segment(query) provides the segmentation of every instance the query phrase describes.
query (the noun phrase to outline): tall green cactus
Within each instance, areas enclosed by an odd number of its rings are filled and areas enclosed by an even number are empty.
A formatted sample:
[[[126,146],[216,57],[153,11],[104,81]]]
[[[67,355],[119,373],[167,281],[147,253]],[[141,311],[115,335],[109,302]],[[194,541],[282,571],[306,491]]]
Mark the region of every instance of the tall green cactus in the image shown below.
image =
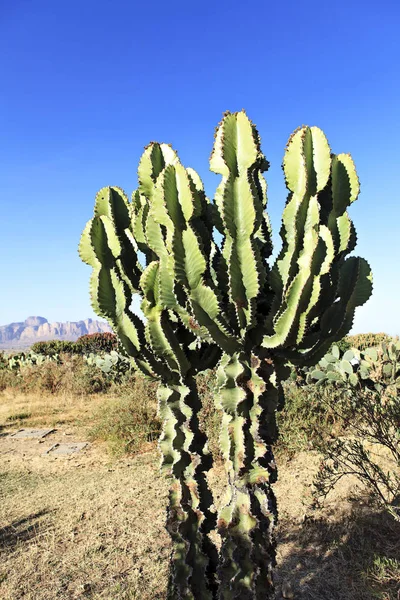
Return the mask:
[[[347,256],[355,247],[356,233],[346,210],[359,194],[359,183],[351,157],[347,154],[333,155],[320,128],[302,127],[289,138],[283,165],[289,194],[283,215],[281,233],[283,247],[272,267],[267,263],[272,251],[270,222],[266,213],[267,187],[262,173],[268,168],[256,129],[244,112],[225,114],[216,132],[210,170],[223,176],[212,203],[206,198],[200,176],[193,170],[184,168],[170,145],[153,143],[145,149],[138,170],[139,186],[130,203],[121,188],[103,188],[96,197],[95,214],[82,233],[80,257],[93,268],[90,286],[93,309],[110,322],[133,365],[146,376],[159,380],[159,406],[164,425],[160,442],[162,465],[172,478],[167,524],[175,546],[169,589],[170,599],[220,599],[273,597],[272,569],[275,558],[273,531],[277,506],[271,486],[277,474],[271,447],[277,436],[275,413],[283,404],[282,381],[288,376],[287,362],[315,365],[334,341],[341,339],[351,329],[355,308],[366,302],[372,291],[370,268],[364,259]],[[201,405],[196,388],[196,374],[217,365],[218,405],[224,413],[220,441],[229,480],[229,499],[216,518],[206,475],[212,464],[205,435],[199,428],[198,413]],[[140,297],[143,321],[130,310],[134,295]],[[215,527],[223,540],[219,553],[208,535]]]

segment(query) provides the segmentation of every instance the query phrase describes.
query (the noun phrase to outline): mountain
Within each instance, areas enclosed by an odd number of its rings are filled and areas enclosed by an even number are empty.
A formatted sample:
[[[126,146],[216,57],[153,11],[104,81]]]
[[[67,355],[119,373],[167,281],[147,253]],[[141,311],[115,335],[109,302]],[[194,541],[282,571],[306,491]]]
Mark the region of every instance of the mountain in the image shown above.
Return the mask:
[[[38,341],[43,341],[56,339],[61,340],[69,340],[74,341],[83,335],[88,334],[113,331],[106,322],[90,319],[74,322],[57,322],[49,323],[47,319],[39,316],[32,316],[27,318],[24,322],[17,322],[6,325],[0,326],[0,350],[12,350],[28,348],[34,343]]]

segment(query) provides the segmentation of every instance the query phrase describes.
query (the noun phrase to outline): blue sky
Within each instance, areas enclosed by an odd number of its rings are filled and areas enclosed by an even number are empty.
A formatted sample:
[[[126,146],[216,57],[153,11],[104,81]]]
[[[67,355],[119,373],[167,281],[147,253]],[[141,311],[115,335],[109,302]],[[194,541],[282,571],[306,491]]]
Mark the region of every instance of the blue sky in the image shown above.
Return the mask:
[[[291,132],[302,123],[322,127],[334,152],[352,152],[361,181],[361,197],[350,210],[360,239],[355,253],[368,259],[374,271],[374,296],[357,314],[354,330],[400,333],[400,212],[399,201],[400,77],[399,4],[397,0],[329,2],[287,0],[283,2],[193,1],[148,2],[95,0],[0,0],[0,133],[0,257],[0,324],[23,320],[29,315],[41,315],[51,320],[79,320],[93,315],[88,296],[89,267],[81,263],[76,251],[80,233],[92,213],[94,194],[103,185],[119,185],[130,193],[137,185],[136,167],[143,148],[150,140],[171,142],[185,165],[197,169],[211,196],[219,179],[207,169],[214,129],[224,111],[245,109],[260,131],[264,153],[272,164],[267,176],[269,187],[269,213],[273,224],[275,244],[279,247],[279,226],[286,195],[281,168],[284,147]]]

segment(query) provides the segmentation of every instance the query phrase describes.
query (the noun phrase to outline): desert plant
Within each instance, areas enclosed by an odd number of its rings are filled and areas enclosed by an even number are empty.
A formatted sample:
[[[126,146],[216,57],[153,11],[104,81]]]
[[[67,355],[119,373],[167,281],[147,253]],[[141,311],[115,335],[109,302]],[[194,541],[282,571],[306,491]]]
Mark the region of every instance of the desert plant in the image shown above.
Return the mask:
[[[140,373],[131,373],[129,377],[127,376],[122,384],[115,385],[111,388],[112,400],[107,400],[99,410],[94,420],[95,424],[90,433],[92,438],[106,440],[112,452],[119,455],[126,452],[133,454],[143,450],[148,442],[153,442],[158,439],[161,429],[161,424],[157,414],[157,400],[156,396],[157,384],[148,382]]]
[[[111,381],[95,363],[89,364],[82,356],[66,353],[56,357],[37,355],[39,360],[31,360],[28,355],[16,355],[10,359],[11,364],[5,369],[0,370],[0,391],[8,387],[13,387],[25,393],[34,391],[41,392],[59,393],[88,394],[103,392],[110,388]]]
[[[342,431],[328,440],[320,437],[316,447],[323,454],[320,469],[315,480],[315,497],[318,502],[326,496],[343,476],[350,474],[354,475],[364,484],[381,506],[388,510],[396,519],[400,521],[400,342],[381,343],[377,348],[368,348],[362,352],[348,351],[341,357],[338,351],[323,358],[319,363],[317,369],[311,370],[308,376],[309,382],[316,380],[319,389],[325,388],[327,393],[322,393],[322,402],[342,420]]]
[[[48,356],[52,356],[57,355],[61,353],[77,354],[81,353],[81,349],[75,342],[66,340],[50,340],[48,341],[42,341],[34,343],[31,347],[31,352],[42,355]]]
[[[357,334],[345,336],[342,340],[338,341],[337,345],[340,351],[345,352],[353,348],[353,349],[364,350],[369,347],[374,347],[384,342],[388,343],[394,339],[386,333],[360,333],[362,334]]]
[[[109,353],[95,354],[83,355],[86,362],[90,365],[94,365],[98,368],[108,377],[109,381],[116,383],[121,382],[131,369],[131,365],[128,358],[114,350]]]
[[[114,333],[107,332],[102,333],[86,334],[77,339],[75,343],[78,348],[80,353],[84,354],[95,353],[93,354],[105,352],[109,353],[112,351],[117,349],[118,341],[117,337]]]
[[[175,544],[169,589],[169,598],[270,598],[273,593],[272,568],[276,557],[273,530],[277,507],[271,486],[277,474],[271,446],[277,437],[275,412],[283,403],[282,381],[289,375],[285,362],[315,364],[332,344],[350,331],[355,308],[367,301],[372,289],[370,268],[364,259],[345,256],[355,248],[355,231],[346,209],[359,194],[359,183],[351,157],[346,154],[332,155],[326,139],[318,127],[302,127],[291,136],[282,162],[289,194],[284,212],[281,233],[283,247],[272,267],[267,264],[272,251],[270,226],[266,211],[266,183],[262,174],[270,166],[261,151],[259,134],[244,112],[226,113],[216,132],[210,170],[222,176],[213,203],[206,198],[199,175],[192,169],[185,169],[170,145],[153,143],[146,148],[139,165],[139,187],[130,201],[119,187],[102,188],[96,197],[94,216],[84,229],[79,248],[81,259],[93,267],[90,288],[93,310],[110,322],[133,366],[158,382],[159,412],[164,424],[160,442],[164,467],[172,477],[167,526]],[[200,403],[195,375],[217,364],[218,406],[223,413],[220,445],[228,473],[229,499],[216,518],[205,475],[211,464],[204,433],[199,428]],[[140,295],[145,323],[129,310],[133,295]],[[208,533],[216,527],[223,541],[219,554]],[[220,243],[214,241],[213,230],[219,231]]]
[[[332,403],[325,403],[325,396],[326,390],[313,384],[307,385],[304,380],[296,381],[289,380],[284,383],[285,404],[282,411],[278,413],[279,437],[276,449],[279,457],[290,458],[300,451],[314,449],[321,439],[331,438],[332,431],[341,432],[343,424],[341,419],[333,409],[331,405],[335,402],[335,397],[340,395],[343,391],[330,388],[329,392],[332,397]]]
[[[8,361],[7,357],[3,351],[0,351],[0,370],[5,369],[7,369],[9,365],[8,366]]]
[[[11,355],[8,358],[8,368],[14,370],[18,370],[22,367],[32,367],[41,365],[49,361],[59,363],[60,359],[58,354],[51,354],[47,355],[43,354],[38,354],[31,350],[28,353],[23,352]]]
[[[350,347],[345,350],[352,348],[360,350],[364,350],[370,347],[374,347],[379,345],[383,343],[389,343],[394,339],[386,333],[360,333],[362,334],[357,334],[346,336],[343,341],[347,342]]]

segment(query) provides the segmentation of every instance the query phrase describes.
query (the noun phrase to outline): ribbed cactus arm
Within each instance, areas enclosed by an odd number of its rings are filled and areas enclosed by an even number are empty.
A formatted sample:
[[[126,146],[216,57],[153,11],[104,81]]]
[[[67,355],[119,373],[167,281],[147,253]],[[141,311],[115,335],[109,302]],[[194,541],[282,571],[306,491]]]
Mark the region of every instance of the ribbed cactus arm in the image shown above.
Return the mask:
[[[331,232],[334,244],[336,257],[339,258],[353,250],[356,243],[356,235],[354,227],[350,218],[347,212],[347,208],[357,199],[360,191],[360,186],[358,177],[352,157],[348,154],[342,154],[336,155],[332,154],[330,183],[320,195],[320,200],[323,211],[324,222]]]
[[[289,195],[284,212],[281,232],[283,246],[271,273],[271,284],[275,297],[266,324],[268,332],[263,341],[263,346],[269,348],[279,347],[309,349],[317,343],[325,345],[323,338],[328,334],[327,326],[322,327],[323,316],[328,309],[325,324],[332,312],[330,306],[341,299],[339,292],[339,281],[351,273],[343,264],[344,258],[354,247],[356,238],[354,228],[345,209],[357,198],[359,191],[358,179],[351,156],[343,154],[337,156],[332,154],[323,132],[315,127],[303,127],[290,138],[284,158],[284,169]],[[369,297],[365,282],[361,283],[366,268],[360,268],[362,272],[352,280],[348,280],[349,288],[353,287],[357,298],[363,297],[362,303]],[[329,329],[329,336],[344,335],[344,322],[349,323],[355,307],[354,301],[349,301],[346,316],[337,330]],[[363,292],[359,293],[360,284]]]
[[[329,179],[331,161],[329,144],[320,129],[304,127],[293,134],[288,143],[283,164],[289,195],[283,214],[281,233],[283,247],[271,271],[271,286],[275,295],[270,314],[266,324],[270,333],[264,337],[263,346],[272,348],[283,345],[288,345],[298,342],[304,334],[305,322],[301,323],[302,315],[310,310],[310,302],[315,302],[319,298],[321,268],[328,256],[328,245],[320,235],[320,205],[318,201],[318,193],[324,189]],[[324,231],[323,236],[327,237],[328,232]]]
[[[90,283],[90,293],[93,309],[98,315],[107,319],[119,337],[124,348],[136,367],[143,371],[146,376],[153,377],[161,376],[165,369],[146,348],[144,323],[129,310],[132,299],[132,271],[126,270],[128,259],[122,264],[120,258],[122,251],[122,245],[112,220],[107,215],[100,215],[93,218],[86,226],[82,235],[79,247],[79,253],[82,259],[93,268]],[[140,274],[137,270],[135,277]]]
[[[229,300],[236,316],[236,330],[241,336],[255,324],[255,311],[256,299],[265,278],[266,266],[263,260],[265,256],[260,247],[261,238],[259,234],[263,224],[266,201],[265,184],[259,183],[262,178],[261,172],[267,169],[268,164],[260,149],[260,140],[256,129],[244,112],[231,114],[227,112],[217,130],[213,150],[210,160],[210,169],[223,177],[216,193],[215,202],[222,220],[224,237],[222,252],[228,272],[229,284]],[[264,229],[264,235],[268,234],[268,230]]]
[[[130,208],[129,202],[122,189],[115,187],[105,187],[98,192],[95,199],[94,218],[97,224],[93,225],[92,220],[88,223],[82,235],[79,247],[79,253],[82,260],[91,266],[94,260],[93,253],[95,248],[106,256],[104,252],[110,255],[107,261],[107,265],[113,264],[120,276],[130,288],[132,293],[138,293],[138,285],[142,270],[137,254],[137,245],[132,235],[131,227]],[[108,250],[101,251],[103,237],[106,241]],[[91,232],[96,226],[99,230],[94,238]]]
[[[300,347],[300,351],[288,353],[287,357],[295,364],[302,365],[315,365],[329,349],[333,342],[338,341],[352,329],[356,307],[363,305],[370,297],[373,289],[371,268],[365,259],[358,257],[349,257],[340,265],[338,283],[336,287],[335,301],[330,304],[322,314],[320,321],[320,328],[317,334],[309,335],[309,339],[305,339],[306,350]]]
[[[215,343],[223,349],[230,351],[238,347],[238,342],[229,330],[229,325],[221,310],[218,292],[211,275],[210,257],[205,250],[212,248],[212,240],[211,236],[212,224],[207,221],[208,215],[207,206],[203,201],[199,192],[200,180],[193,170],[188,171],[179,163],[166,167],[158,178],[148,223],[157,234],[151,237],[158,240],[153,246],[154,251],[160,255],[160,291],[163,285],[162,280],[175,282],[173,288],[165,297],[174,297],[168,306],[174,310],[187,328],[201,340]],[[163,226],[166,232],[164,239],[160,233]],[[185,298],[184,306],[177,298]]]
[[[344,154],[336,155],[332,154],[330,179],[324,189],[318,195],[321,216],[320,235],[326,246],[327,251],[325,261],[321,268],[321,276],[319,280],[320,293],[317,301],[311,305],[307,315],[308,320],[313,323],[314,335],[319,334],[322,316],[333,303],[338,301],[338,287],[340,274],[345,256],[354,249],[356,241],[356,235],[354,227],[347,212],[347,208],[357,199],[360,187],[355,167],[350,155]],[[299,344],[305,348],[309,348],[313,340],[306,334]]]
[[[132,195],[132,200],[130,208],[133,235],[139,249],[146,256],[146,266],[156,258],[150,246],[146,234],[146,225],[149,214],[150,207],[153,199],[157,178],[165,167],[178,161],[177,155],[170,145],[151,142],[145,149],[140,159],[138,170],[138,174],[139,188]]]

